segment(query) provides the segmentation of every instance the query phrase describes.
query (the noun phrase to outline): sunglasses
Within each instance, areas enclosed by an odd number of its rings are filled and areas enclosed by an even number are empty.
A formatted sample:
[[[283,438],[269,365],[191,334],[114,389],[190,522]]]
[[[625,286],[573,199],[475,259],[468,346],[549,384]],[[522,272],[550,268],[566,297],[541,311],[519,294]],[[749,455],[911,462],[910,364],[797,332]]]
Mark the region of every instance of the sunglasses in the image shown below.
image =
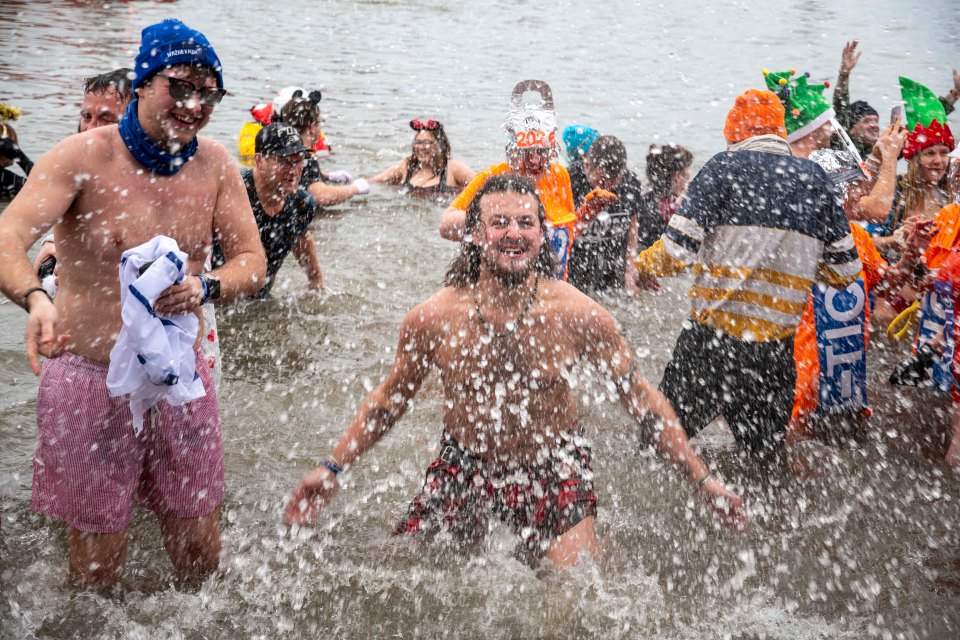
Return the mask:
[[[416,131],[424,131],[422,130],[435,131],[442,128],[442,124],[438,121],[431,119],[425,122],[415,119],[410,122],[410,128]]]
[[[178,102],[185,103],[196,94],[200,105],[207,107],[213,107],[220,103],[226,93],[226,89],[203,87],[201,88],[186,80],[171,77],[161,73],[154,74],[165,79],[168,81],[168,90],[171,97]]]

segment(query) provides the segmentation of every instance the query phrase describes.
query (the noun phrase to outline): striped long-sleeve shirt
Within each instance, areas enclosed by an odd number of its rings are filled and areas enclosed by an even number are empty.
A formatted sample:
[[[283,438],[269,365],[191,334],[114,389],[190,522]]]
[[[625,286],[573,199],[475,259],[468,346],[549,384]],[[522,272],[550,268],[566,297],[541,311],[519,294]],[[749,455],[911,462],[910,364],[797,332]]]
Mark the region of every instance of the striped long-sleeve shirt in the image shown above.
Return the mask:
[[[805,159],[757,151],[728,151],[715,155],[693,179],[683,204],[660,239],[635,260],[641,274],[672,276],[691,264],[695,279],[689,292],[694,320],[747,341],[781,340],[794,334],[813,283],[818,280],[842,289],[858,277],[861,267],[845,214],[830,179],[818,165]]]

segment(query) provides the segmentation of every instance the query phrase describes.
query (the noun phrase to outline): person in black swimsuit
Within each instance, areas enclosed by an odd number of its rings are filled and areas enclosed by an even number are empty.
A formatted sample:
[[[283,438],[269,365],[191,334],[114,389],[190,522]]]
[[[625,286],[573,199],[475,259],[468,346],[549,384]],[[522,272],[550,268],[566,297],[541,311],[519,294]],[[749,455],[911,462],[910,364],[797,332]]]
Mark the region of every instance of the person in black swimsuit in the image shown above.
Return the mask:
[[[323,278],[313,237],[308,227],[317,214],[319,207],[315,199],[300,184],[300,178],[309,151],[294,128],[279,122],[264,127],[257,135],[255,145],[256,152],[254,168],[241,171],[266,256],[267,263],[265,284],[262,289],[251,297],[255,299],[268,298],[276,281],[276,277],[287,255],[292,252],[306,272],[310,290],[323,290]],[[223,249],[215,239],[212,258],[214,269],[224,262]]]
[[[5,105],[0,105],[0,199],[13,199],[23,187],[26,182],[26,177],[33,167],[33,163],[19,146],[16,131],[5,121],[16,119],[20,114],[19,110]],[[20,175],[7,169],[15,164],[19,166],[24,175]]]
[[[401,191],[409,195],[447,200],[457,194],[474,178],[475,172],[464,164],[450,158],[450,144],[441,122],[432,120],[412,120],[409,125],[416,133],[413,143],[411,154],[392,167],[369,179],[373,183],[401,185]]]
[[[611,290],[634,290],[632,261],[626,258],[637,253],[637,223],[642,189],[640,178],[627,168],[627,152],[621,141],[613,136],[601,136],[592,144],[583,160],[582,180],[574,181],[571,173],[571,180],[575,205],[581,207],[588,193],[595,189],[607,190],[617,195],[617,201],[602,212],[578,235],[572,247],[569,265],[569,282],[588,294]]]

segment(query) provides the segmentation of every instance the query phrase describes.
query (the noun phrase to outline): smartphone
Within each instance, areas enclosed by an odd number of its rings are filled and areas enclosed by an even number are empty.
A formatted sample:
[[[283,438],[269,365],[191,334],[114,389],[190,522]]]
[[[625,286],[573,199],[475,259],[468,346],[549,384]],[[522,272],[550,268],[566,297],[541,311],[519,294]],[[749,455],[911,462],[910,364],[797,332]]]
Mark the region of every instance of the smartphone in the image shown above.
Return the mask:
[[[901,117],[902,109],[902,105],[897,105],[891,108],[890,117],[890,123],[893,124],[897,119],[897,118]]]

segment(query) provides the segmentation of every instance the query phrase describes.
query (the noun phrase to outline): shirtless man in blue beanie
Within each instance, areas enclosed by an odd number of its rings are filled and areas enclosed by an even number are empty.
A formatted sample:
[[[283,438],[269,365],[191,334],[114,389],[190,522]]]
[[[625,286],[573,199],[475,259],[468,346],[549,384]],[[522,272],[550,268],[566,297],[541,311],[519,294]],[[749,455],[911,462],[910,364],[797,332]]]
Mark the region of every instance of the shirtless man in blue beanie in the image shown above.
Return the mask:
[[[197,581],[218,567],[220,544],[218,512],[223,495],[223,449],[216,395],[202,358],[197,358],[196,374],[203,382],[207,395],[177,408],[162,402],[150,411],[140,436],[134,434],[128,401],[109,395],[106,384],[109,355],[122,326],[117,268],[123,252],[161,235],[172,237],[187,256],[186,278],[163,292],[151,309],[158,317],[195,312],[210,298],[225,304],[262,288],[266,259],[238,168],[224,147],[197,136],[224,94],[221,64],[205,35],[174,19],[144,28],[134,67],[134,97],[118,126],[101,127],[74,135],[58,144],[38,162],[23,190],[0,217],[0,291],[27,311],[26,352],[35,373],[41,374],[37,408],[39,437],[34,462],[32,505],[39,511],[67,523],[70,575],[78,585],[105,590],[119,582],[125,562],[133,499],[157,513],[165,546],[179,581]],[[54,303],[48,298],[28,260],[27,250],[52,227],[58,248],[60,291]],[[215,238],[225,252],[224,265],[204,274],[203,266]],[[41,369],[38,355],[48,358]]]

